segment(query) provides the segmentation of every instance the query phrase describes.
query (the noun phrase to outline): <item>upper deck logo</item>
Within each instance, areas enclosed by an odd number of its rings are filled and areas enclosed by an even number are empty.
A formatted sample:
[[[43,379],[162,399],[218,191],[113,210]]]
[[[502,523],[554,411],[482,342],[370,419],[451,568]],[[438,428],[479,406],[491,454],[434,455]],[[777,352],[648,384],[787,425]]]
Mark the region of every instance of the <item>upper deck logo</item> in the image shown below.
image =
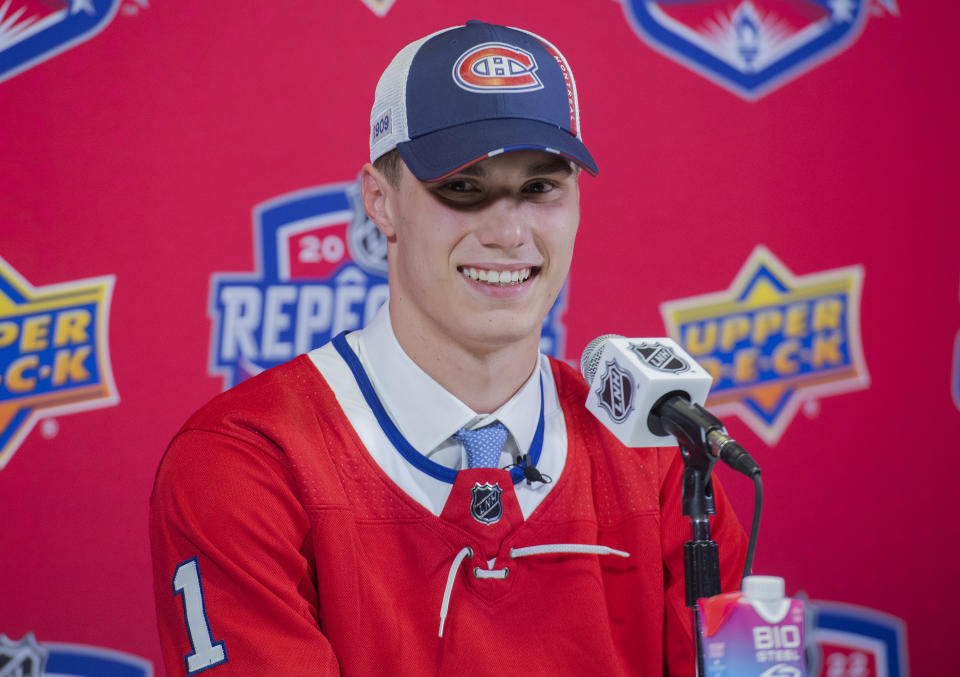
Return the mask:
[[[121,0],[4,0],[0,5],[0,82],[91,38],[103,29],[116,13]]]
[[[518,47],[504,43],[488,42],[474,47],[460,56],[453,67],[453,77],[458,86],[468,91],[486,93],[532,91],[543,89],[543,84],[536,74],[537,64],[532,54]]]
[[[364,212],[358,181],[347,183],[332,184],[286,194],[255,206],[253,214],[257,270],[250,273],[216,273],[212,276],[208,313],[212,321],[210,373],[223,376],[226,389],[267,368],[280,364],[327,342],[342,331],[362,328],[388,298],[386,240]],[[565,308],[565,295],[563,291],[545,319],[541,337],[541,351],[562,356],[564,333],[560,318]]]
[[[813,403],[817,398],[866,388],[870,381],[862,353],[859,326],[859,308],[864,269],[856,266],[796,277],[762,244],[755,249],[728,291],[663,303],[660,308],[669,333],[715,378],[708,402],[712,411],[739,415],[768,445],[776,443],[802,403]]]
[[[4,467],[40,417],[73,413],[116,404],[119,400],[113,380],[108,345],[108,324],[110,303],[114,282],[113,276],[74,281],[35,288],[4,260],[0,257],[0,468]]]
[[[755,100],[807,72],[850,46],[862,32],[871,9],[899,14],[896,0],[725,0],[620,0],[635,31],[651,47],[747,100]]]

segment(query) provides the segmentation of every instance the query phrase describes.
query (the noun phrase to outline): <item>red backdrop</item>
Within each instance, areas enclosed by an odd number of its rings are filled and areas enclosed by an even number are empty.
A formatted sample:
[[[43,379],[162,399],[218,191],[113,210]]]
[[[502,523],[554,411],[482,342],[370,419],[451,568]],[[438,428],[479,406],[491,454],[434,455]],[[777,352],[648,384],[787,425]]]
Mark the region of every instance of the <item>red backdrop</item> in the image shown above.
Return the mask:
[[[0,343],[5,391],[0,416],[7,435],[0,478],[0,634],[112,648],[159,664],[145,516],[154,471],[167,441],[190,413],[224,386],[209,367],[217,320],[208,313],[212,274],[259,270],[251,213],[256,205],[299,189],[352,181],[366,157],[373,86],[392,54],[415,37],[474,18],[530,28],[560,46],[573,66],[580,92],[584,137],[601,167],[599,178],[582,178],[582,224],[568,290],[564,357],[574,359],[597,334],[665,335],[671,302],[730,291],[759,244],[779,278],[781,295],[832,276],[848,281],[862,275],[862,290],[843,297],[842,364],[797,381],[785,373],[729,391],[721,403],[729,429],[763,464],[766,495],[755,571],[785,576],[789,592],[877,609],[906,621],[913,674],[941,674],[949,660],[947,611],[959,602],[952,540],[958,407],[955,344],[960,326],[957,206],[957,58],[949,48],[960,12],[955,3],[878,2],[862,7],[862,29],[803,57],[796,70],[751,93],[737,91],[694,57],[653,44],[627,0],[536,3],[489,1],[472,10],[433,0],[244,3],[120,0],[89,5],[104,17],[95,34],[27,59],[0,30],[0,111],[0,245],[7,299],[0,295],[0,318],[18,325],[21,341]],[[13,288],[41,296],[45,286],[113,275],[111,301],[72,325],[75,339],[94,338],[97,311],[106,328],[87,363],[76,351],[62,358],[60,380],[96,380],[96,394],[34,397],[29,378],[56,342],[55,317],[28,342]],[[746,526],[753,508],[750,482],[719,470]],[[802,11],[816,2],[756,2],[757,11]],[[743,411],[777,404],[780,418],[765,427]],[[721,322],[742,312],[735,305],[717,310]],[[39,362],[15,362],[41,345]],[[69,325],[59,338],[70,348]]]

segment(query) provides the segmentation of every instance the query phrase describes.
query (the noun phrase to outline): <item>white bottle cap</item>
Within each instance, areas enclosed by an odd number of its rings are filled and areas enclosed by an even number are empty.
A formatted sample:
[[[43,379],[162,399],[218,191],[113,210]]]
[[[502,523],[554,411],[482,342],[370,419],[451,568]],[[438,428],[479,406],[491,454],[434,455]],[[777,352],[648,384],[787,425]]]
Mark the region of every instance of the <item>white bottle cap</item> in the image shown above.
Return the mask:
[[[785,598],[785,582],[782,577],[770,576],[752,575],[743,578],[742,587],[742,591],[749,600],[764,601],[773,601]]]

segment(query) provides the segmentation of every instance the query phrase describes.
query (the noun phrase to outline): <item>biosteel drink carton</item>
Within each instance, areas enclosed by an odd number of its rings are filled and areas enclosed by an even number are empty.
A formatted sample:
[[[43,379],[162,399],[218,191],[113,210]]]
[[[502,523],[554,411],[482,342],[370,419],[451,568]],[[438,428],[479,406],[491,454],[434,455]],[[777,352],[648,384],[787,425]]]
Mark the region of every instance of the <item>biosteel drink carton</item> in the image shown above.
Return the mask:
[[[804,610],[802,600],[786,598],[784,579],[772,576],[748,576],[743,579],[742,592],[724,594],[698,600],[700,638],[705,677],[805,677],[804,632]]]

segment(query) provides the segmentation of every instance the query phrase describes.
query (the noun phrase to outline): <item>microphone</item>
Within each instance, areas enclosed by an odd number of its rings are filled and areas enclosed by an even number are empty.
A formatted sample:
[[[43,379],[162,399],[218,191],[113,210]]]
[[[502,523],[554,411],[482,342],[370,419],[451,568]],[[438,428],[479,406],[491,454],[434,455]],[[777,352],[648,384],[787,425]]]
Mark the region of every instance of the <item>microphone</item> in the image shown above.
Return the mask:
[[[627,447],[652,447],[675,446],[677,441],[664,424],[665,420],[697,429],[709,452],[746,476],[760,474],[760,467],[743,447],[729,437],[721,421],[702,407],[714,379],[671,338],[629,339],[613,333],[598,337],[589,343],[582,354],[581,371],[590,388],[585,407]]]

